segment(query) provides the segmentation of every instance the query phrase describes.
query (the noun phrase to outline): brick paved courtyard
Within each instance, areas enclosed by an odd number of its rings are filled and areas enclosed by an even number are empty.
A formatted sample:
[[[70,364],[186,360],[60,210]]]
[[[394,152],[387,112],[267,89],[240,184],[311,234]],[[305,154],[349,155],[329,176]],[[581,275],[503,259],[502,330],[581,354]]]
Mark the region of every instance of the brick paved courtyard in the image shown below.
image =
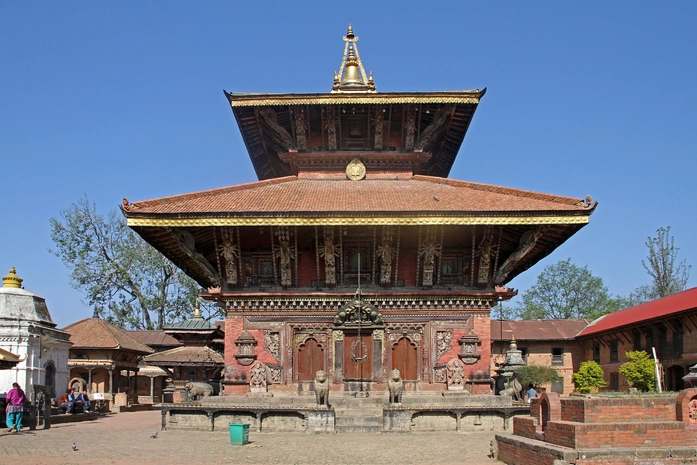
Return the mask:
[[[0,464],[62,465],[67,464],[109,465],[192,464],[206,463],[225,464],[455,464],[489,464],[489,442],[494,436],[493,432],[460,433],[350,434],[314,435],[300,433],[250,433],[250,444],[243,446],[231,446],[228,433],[160,431],[160,411],[149,411],[113,415],[91,422],[59,424],[48,430],[24,431],[10,435],[5,428],[0,434]],[[71,445],[75,441],[78,451],[72,452]],[[149,438],[155,431],[159,431],[157,439]]]

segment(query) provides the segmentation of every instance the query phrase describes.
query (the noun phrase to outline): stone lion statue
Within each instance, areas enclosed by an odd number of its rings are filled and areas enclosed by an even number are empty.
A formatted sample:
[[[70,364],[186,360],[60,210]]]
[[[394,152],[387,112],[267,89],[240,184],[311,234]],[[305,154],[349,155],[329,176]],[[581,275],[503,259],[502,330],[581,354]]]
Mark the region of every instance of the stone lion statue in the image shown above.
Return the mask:
[[[404,390],[404,386],[399,369],[393,369],[388,380],[388,387],[390,396],[389,399],[389,403],[396,405],[401,405],[402,399],[402,395]]]
[[[506,384],[507,388],[500,391],[499,395],[503,397],[510,397],[516,401],[522,401],[521,393],[522,389],[522,386],[518,380],[514,377]]]
[[[201,382],[189,382],[185,385],[184,389],[187,393],[188,401],[199,400],[203,397],[211,396],[213,393],[213,388],[210,384]]]
[[[316,371],[316,377],[314,381],[315,387],[316,400],[318,408],[328,408],[329,382],[327,378],[326,373],[322,370]]]

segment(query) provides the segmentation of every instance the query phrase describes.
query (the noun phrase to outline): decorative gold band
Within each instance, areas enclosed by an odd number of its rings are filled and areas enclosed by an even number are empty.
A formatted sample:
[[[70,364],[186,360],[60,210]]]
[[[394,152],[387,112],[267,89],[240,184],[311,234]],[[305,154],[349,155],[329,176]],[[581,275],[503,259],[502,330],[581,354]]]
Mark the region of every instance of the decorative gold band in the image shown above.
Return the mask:
[[[267,97],[263,98],[236,98],[230,101],[232,107],[268,106],[285,105],[340,105],[363,104],[444,104],[448,103],[461,104],[478,104],[480,100],[479,92],[471,96],[438,95],[416,96],[392,95],[388,94],[380,95],[368,94],[360,96],[347,94],[306,97],[300,97],[296,95]]]
[[[316,217],[312,218],[298,217],[237,217],[217,218],[213,217],[191,218],[127,218],[127,226],[164,227],[192,227],[215,226],[320,226],[325,225],[330,226],[409,225],[532,225],[555,224],[589,224],[589,216],[580,216],[534,216],[520,217],[476,216],[454,217],[445,216],[403,217]]]

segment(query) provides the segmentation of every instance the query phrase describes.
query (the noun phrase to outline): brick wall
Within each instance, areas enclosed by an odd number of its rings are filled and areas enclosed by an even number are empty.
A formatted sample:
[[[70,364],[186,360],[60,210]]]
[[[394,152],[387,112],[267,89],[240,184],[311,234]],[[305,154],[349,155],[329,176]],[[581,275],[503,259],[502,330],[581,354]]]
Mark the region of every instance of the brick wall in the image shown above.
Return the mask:
[[[563,398],[561,404],[562,409],[561,416],[562,420],[588,423],[593,422],[630,422],[653,421],[672,421],[676,420],[675,397],[656,397],[639,396],[632,398]]]

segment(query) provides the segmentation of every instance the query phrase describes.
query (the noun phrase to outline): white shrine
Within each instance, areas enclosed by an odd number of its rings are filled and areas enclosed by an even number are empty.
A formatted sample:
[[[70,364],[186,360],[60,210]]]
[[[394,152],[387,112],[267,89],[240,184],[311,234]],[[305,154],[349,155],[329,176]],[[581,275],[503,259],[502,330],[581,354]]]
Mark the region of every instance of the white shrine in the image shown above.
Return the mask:
[[[0,395],[11,389],[13,382],[18,382],[29,396],[33,384],[52,386],[53,398],[67,387],[69,379],[68,361],[69,351],[72,344],[69,340],[70,335],[56,326],[51,317],[44,298],[22,288],[22,279],[17,276],[14,267],[3,279],[3,285],[0,289],[0,348],[19,356],[21,361],[13,368],[0,371]]]

